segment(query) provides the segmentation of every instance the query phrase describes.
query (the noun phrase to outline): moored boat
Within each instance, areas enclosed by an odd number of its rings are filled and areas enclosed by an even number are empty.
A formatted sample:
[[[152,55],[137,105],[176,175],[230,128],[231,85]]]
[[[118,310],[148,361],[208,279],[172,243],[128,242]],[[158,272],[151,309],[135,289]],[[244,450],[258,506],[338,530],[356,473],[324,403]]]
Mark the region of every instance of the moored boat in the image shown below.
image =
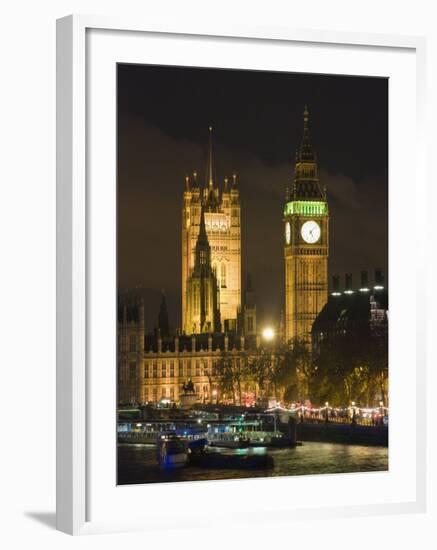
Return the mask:
[[[183,437],[173,434],[161,434],[157,441],[157,459],[158,463],[161,468],[172,468],[183,467],[187,465],[189,453],[188,441]]]

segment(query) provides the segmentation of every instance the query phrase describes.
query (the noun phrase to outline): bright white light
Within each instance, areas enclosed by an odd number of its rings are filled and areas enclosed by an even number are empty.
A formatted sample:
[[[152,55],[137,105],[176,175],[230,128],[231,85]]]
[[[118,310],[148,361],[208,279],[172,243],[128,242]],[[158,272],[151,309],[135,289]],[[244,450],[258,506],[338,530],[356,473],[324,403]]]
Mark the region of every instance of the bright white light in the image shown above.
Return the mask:
[[[263,338],[268,341],[269,341],[273,340],[275,333],[274,335],[274,331],[271,327],[267,327],[263,330],[262,334]]]

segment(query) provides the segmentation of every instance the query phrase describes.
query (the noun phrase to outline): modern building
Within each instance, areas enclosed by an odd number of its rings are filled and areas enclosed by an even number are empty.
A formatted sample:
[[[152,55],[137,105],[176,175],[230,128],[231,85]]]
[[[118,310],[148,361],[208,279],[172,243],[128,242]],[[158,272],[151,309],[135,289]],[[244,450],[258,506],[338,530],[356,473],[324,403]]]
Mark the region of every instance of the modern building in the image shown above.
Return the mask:
[[[339,290],[339,276],[333,276],[333,289],[327,302],[317,317],[312,328],[312,347],[315,360],[323,354],[333,356],[333,352],[345,358],[359,356],[368,359],[373,352],[383,371],[388,368],[388,320],[389,316],[388,301],[388,292],[383,280],[382,272],[378,268],[375,272],[375,277],[373,285],[369,285],[367,271],[361,272],[361,283],[359,287],[354,288],[351,274],[346,274],[344,290]]]
[[[311,343],[311,331],[314,320],[327,302],[328,296],[329,215],[326,188],[321,185],[319,180],[317,158],[310,139],[309,122],[309,112],[305,106],[303,136],[301,144],[296,153],[294,181],[291,190],[287,191],[284,213],[284,249],[285,271],[285,338],[287,342],[296,339]]]

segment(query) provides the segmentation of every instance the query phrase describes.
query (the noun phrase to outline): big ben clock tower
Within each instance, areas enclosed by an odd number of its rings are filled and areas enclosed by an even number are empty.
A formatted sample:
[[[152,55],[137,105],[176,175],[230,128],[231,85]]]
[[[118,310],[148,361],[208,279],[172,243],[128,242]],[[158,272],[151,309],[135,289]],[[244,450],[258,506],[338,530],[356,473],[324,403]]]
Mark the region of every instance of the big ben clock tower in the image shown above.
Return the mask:
[[[310,343],[312,323],[328,300],[329,216],[326,189],[321,187],[318,176],[317,159],[311,143],[309,129],[309,112],[305,105],[303,138],[300,147],[296,152],[296,160],[294,180],[292,188],[287,194],[284,210],[284,248],[285,270],[285,335],[286,341],[298,339]]]

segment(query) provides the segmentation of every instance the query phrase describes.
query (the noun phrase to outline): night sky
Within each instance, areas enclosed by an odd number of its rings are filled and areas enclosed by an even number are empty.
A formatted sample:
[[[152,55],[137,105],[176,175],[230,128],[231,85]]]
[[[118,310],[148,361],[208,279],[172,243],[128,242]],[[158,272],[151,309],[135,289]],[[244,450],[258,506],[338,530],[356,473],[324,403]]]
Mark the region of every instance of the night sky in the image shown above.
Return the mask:
[[[358,286],[360,270],[367,269],[373,282],[373,268],[382,268],[387,279],[388,259],[388,79],[377,78],[131,65],[118,65],[118,285],[120,289],[139,287],[146,299],[146,321],[148,330],[156,324],[161,291],[165,290],[172,328],[180,326],[181,292],[181,207],[185,176],[196,170],[200,181],[204,183],[209,125],[213,126],[215,175],[220,185],[225,177],[237,172],[242,206],[242,260],[243,282],[249,272],[257,298],[258,323],[277,322],[283,304],[283,231],[282,214],[286,187],[292,183],[295,148],[299,146],[302,133],[304,104],[309,105],[312,142],[318,155],[320,182],[327,185],[330,214],[330,243],[329,276],[340,273],[343,286],[345,272],[352,272],[354,286]]]

